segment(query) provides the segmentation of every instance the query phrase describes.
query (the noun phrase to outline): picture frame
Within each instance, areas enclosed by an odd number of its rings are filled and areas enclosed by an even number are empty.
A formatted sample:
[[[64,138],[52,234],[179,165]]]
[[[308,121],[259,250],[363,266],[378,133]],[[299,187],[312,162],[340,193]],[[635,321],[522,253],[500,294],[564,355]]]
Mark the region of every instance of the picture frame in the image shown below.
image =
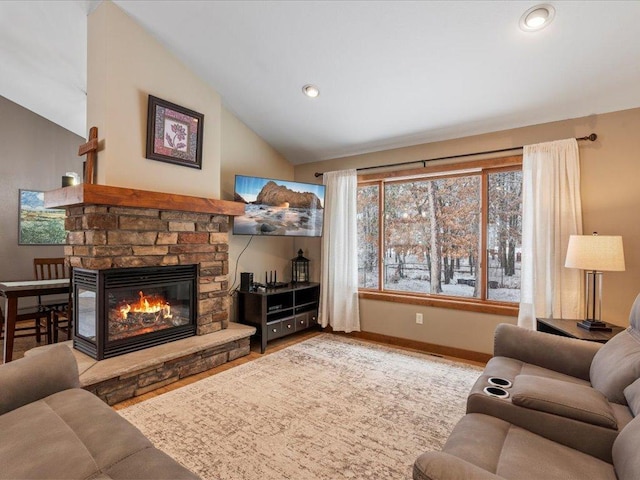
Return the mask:
[[[66,241],[65,219],[66,213],[64,209],[52,209],[44,207],[44,192],[35,190],[19,189],[19,206],[18,245],[64,245]]]
[[[204,115],[194,111],[151,95],[149,95],[148,104],[147,133],[146,158],[198,169],[202,169],[202,154]]]

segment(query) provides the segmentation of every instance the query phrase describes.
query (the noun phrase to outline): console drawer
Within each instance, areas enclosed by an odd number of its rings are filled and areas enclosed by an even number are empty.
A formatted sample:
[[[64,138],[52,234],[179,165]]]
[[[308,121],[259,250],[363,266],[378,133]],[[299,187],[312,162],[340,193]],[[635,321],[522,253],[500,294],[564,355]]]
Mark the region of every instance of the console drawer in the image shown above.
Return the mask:
[[[283,334],[282,328],[282,324],[281,320],[276,322],[273,322],[266,324],[267,336],[267,340],[270,340],[281,337]]]
[[[304,312],[306,313],[299,314],[295,316],[295,327],[296,331],[307,329],[309,325],[308,318],[308,313]]]
[[[282,335],[287,335],[294,332],[296,327],[295,318],[294,319],[293,317],[282,320]]]

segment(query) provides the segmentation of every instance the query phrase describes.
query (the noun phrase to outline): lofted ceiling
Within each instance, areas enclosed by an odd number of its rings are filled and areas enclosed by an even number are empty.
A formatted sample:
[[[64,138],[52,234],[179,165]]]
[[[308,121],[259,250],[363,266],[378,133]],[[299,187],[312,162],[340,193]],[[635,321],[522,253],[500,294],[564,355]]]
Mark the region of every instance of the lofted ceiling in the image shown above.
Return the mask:
[[[549,26],[535,33],[521,31],[517,24],[523,12],[538,2],[532,1],[141,1],[114,0],[124,10],[218,92],[225,106],[293,164],[454,138],[587,115],[640,107],[640,1],[553,1],[556,17]],[[86,137],[86,16],[99,1],[6,1],[0,2],[0,94],[78,134]],[[302,86],[310,82],[320,87],[320,96],[312,100],[302,95]]]

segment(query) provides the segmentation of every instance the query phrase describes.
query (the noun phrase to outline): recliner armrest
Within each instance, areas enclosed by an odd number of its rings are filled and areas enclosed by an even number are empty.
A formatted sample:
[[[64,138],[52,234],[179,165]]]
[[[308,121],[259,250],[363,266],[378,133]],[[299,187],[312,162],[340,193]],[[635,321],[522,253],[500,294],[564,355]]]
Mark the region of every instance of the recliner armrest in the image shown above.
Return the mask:
[[[0,366],[0,415],[63,390],[80,387],[77,362],[71,350],[66,345],[56,345],[45,351]]]
[[[590,368],[593,358],[602,345],[596,342],[574,339],[526,329],[509,324],[499,324],[496,328],[494,338],[494,356],[500,356],[512,358],[525,362],[588,381]]]
[[[600,392],[589,386],[576,384],[560,380],[529,375],[518,375],[515,379],[512,392],[512,401],[514,405],[545,412],[600,426],[617,430],[618,428],[616,418],[606,397]]]
[[[504,480],[503,477],[496,475],[462,459],[447,453],[441,452],[426,452],[419,456],[414,464],[413,471],[413,480],[454,480],[463,479],[486,480]]]

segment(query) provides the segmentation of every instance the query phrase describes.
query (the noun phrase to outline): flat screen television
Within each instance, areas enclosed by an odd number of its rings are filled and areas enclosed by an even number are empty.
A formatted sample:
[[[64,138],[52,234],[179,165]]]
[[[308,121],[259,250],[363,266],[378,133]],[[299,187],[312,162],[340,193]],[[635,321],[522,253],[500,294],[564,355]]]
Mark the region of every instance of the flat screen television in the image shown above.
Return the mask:
[[[322,236],[325,186],[316,184],[249,176],[235,175],[234,200],[245,204],[245,213],[241,216],[235,216],[233,220],[233,235],[303,236],[308,237],[318,237]]]

